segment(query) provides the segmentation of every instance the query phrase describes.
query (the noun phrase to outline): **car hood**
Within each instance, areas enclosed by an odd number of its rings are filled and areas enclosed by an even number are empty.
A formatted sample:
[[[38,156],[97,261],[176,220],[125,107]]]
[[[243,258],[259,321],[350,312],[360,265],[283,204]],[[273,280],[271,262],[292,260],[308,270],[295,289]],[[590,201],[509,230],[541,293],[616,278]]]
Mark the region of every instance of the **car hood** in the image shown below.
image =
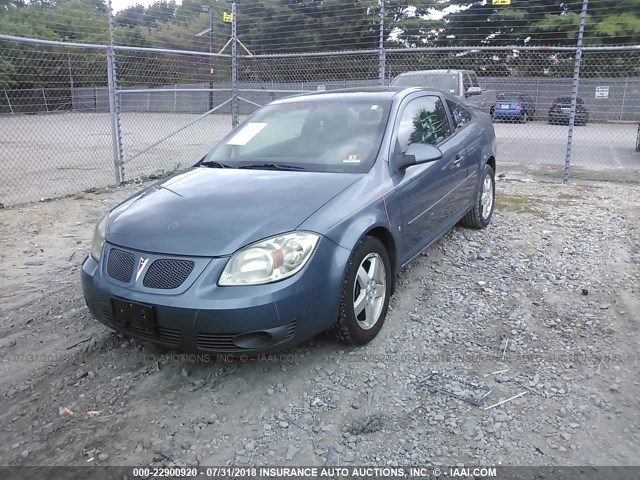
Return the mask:
[[[248,244],[273,235],[294,230],[324,204],[364,175],[358,174],[260,170],[193,168],[146,189],[115,208],[109,215],[106,232],[106,241],[121,246],[148,252],[198,256],[226,256]]]

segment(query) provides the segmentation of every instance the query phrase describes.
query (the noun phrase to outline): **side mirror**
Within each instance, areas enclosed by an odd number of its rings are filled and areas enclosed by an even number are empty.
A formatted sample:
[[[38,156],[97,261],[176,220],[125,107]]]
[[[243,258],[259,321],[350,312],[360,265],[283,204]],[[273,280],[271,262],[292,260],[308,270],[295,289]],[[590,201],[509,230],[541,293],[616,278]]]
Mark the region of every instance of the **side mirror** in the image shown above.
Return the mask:
[[[470,96],[479,95],[483,92],[482,91],[480,87],[476,87],[472,86],[473,87],[469,87],[466,92],[466,96]]]
[[[414,143],[409,145],[405,153],[397,156],[395,165],[398,170],[402,170],[414,165],[426,163],[438,160],[442,158],[442,153],[440,149],[432,145],[419,143]]]

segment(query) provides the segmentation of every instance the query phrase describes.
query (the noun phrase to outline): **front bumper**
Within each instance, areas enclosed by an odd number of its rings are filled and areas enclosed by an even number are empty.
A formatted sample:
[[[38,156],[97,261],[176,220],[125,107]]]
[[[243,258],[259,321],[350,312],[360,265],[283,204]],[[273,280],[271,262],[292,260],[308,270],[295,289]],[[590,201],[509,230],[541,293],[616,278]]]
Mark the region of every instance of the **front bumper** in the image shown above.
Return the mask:
[[[312,256],[302,270],[290,278],[267,285],[219,287],[217,282],[228,258],[193,259],[205,265],[193,280],[188,278],[184,285],[174,290],[154,291],[133,280],[128,286],[116,281],[108,275],[104,259],[99,264],[89,256],[82,265],[81,280],[85,298],[90,311],[97,320],[124,334],[165,347],[192,353],[218,352],[223,353],[269,353],[284,349],[329,328],[337,318],[344,273],[350,253],[327,238],[321,237]],[[113,297],[154,307],[155,328],[152,332],[129,324],[124,325],[115,321],[112,303]],[[148,254],[127,250],[139,258]]]

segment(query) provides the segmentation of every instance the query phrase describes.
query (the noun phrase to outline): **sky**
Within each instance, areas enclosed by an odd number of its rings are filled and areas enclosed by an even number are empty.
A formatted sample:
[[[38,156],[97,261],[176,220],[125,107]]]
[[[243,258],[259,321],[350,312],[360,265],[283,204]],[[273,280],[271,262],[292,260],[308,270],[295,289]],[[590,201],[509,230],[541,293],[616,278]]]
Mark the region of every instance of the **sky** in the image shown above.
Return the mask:
[[[138,4],[142,5],[146,7],[154,3],[159,0],[111,0],[113,10],[117,12],[131,6]],[[176,3],[179,4],[181,3],[181,0],[177,0]]]

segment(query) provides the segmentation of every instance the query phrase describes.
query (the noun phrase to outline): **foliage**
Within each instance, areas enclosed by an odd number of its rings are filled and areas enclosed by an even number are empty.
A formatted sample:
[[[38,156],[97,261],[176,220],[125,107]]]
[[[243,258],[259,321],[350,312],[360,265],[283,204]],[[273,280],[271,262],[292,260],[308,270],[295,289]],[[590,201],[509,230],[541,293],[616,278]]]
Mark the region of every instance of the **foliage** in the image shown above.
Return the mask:
[[[412,0],[385,0],[385,43],[387,47],[480,46],[575,45],[582,1],[531,0],[527,3],[516,2],[506,7],[495,7],[487,0]],[[238,3],[238,36],[253,53],[300,52],[349,49],[376,49],[379,38],[378,0],[244,0]],[[115,14],[115,40],[117,44],[159,48],[218,52],[230,38],[230,25],[222,22],[222,13],[231,9],[227,1],[201,0],[159,0],[149,6],[134,5]],[[107,44],[109,40],[106,0],[0,0],[0,33],[18,36],[81,43]],[[62,87],[69,84],[71,77],[75,86],[92,86],[106,81],[104,50],[89,51],[4,42],[0,46],[0,88]],[[415,68],[472,68],[493,75],[570,75],[572,67],[571,55],[557,56],[544,52],[512,54],[508,52],[480,53],[469,50],[464,56],[416,54]],[[228,72],[228,65],[202,57],[186,60],[149,52],[118,52],[119,79],[123,85],[166,84],[175,81],[211,81],[210,70],[221,80]],[[585,44],[637,44],[640,40],[640,0],[590,0],[585,32]],[[317,67],[317,72],[331,73],[326,79],[344,80],[360,76],[375,77],[375,59],[366,58],[337,62],[325,57],[311,60],[282,60],[290,69]],[[269,81],[287,80],[287,69],[267,77],[254,60],[240,69],[240,78]],[[612,74],[625,75],[630,71],[623,58],[611,58]],[[409,68],[388,52],[387,65],[393,73]],[[196,35],[209,27],[211,20],[215,30],[207,35]],[[536,66],[545,64],[543,72]]]

